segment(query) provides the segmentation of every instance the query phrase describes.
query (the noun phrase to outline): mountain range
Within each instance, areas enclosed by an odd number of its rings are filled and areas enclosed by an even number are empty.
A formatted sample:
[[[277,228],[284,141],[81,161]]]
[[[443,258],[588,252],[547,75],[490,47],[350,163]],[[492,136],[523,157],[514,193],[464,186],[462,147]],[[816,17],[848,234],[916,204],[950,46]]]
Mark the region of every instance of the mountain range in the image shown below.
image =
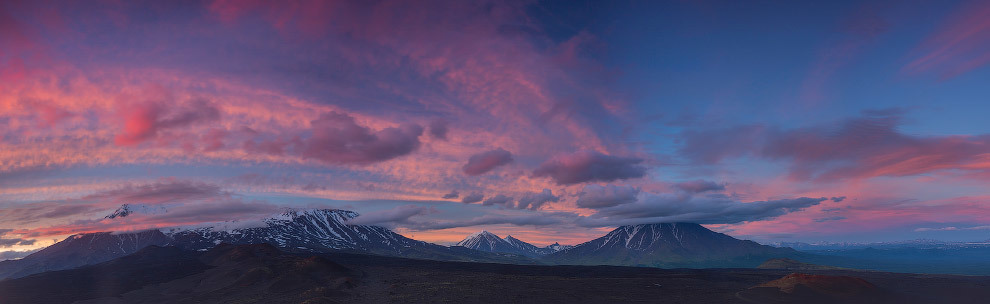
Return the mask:
[[[287,252],[323,252],[338,251],[441,260],[532,264],[536,262],[523,256],[501,254],[456,247],[448,247],[410,239],[383,227],[363,225],[350,225],[345,222],[358,216],[356,212],[334,209],[309,209],[305,210],[289,210],[267,219],[258,227],[234,228],[228,223],[196,228],[174,228],[122,233],[101,232],[74,235],[39,251],[17,260],[0,261],[0,279],[21,277],[42,272],[74,268],[104,262],[131,254],[149,246],[173,246],[184,250],[205,251],[219,244],[269,244]],[[128,212],[115,212],[117,217],[126,216]]]
[[[541,257],[552,253],[570,248],[571,246],[560,245],[558,242],[545,247],[539,247],[515,238],[510,235],[503,239],[496,235],[487,231],[483,231],[470,235],[454,245],[482,251],[501,253],[516,254],[531,257]]]
[[[990,240],[974,242],[951,242],[928,239],[916,239],[912,240],[881,242],[818,242],[814,243],[796,242],[776,242],[767,244],[776,247],[787,247],[803,251],[836,250],[846,250],[871,248],[880,249],[899,249],[906,248],[929,249],[955,249],[978,248],[990,248]]]
[[[286,210],[259,222],[249,223],[230,222],[192,228],[171,228],[132,232],[103,232],[78,234],[17,260],[0,261],[0,279],[22,277],[37,273],[74,268],[101,263],[129,255],[149,246],[172,247],[189,251],[206,251],[220,244],[244,245],[268,244],[288,253],[356,253],[433,260],[522,264],[637,266],[671,268],[753,268],[770,259],[790,259],[802,262],[848,268],[923,273],[983,274],[990,273],[990,264],[984,261],[990,247],[980,243],[950,244],[928,241],[909,242],[919,247],[907,247],[900,243],[878,248],[800,251],[785,247],[780,248],[737,239],[692,223],[665,223],[621,226],[601,237],[575,246],[565,246],[557,243],[541,248],[511,236],[503,238],[486,231],[473,234],[453,246],[444,246],[411,239],[383,227],[348,224],[359,215],[351,211],[328,209]],[[163,210],[145,210],[125,205],[106,218],[110,220],[145,212],[167,212]]]
[[[526,264],[564,264],[702,268],[707,267],[754,267],[771,258],[794,258],[798,253],[790,248],[776,248],[734,238],[691,223],[671,223],[622,226],[600,238],[575,246],[564,246],[557,243],[541,248],[510,236],[503,238],[486,231],[473,234],[453,246],[448,247],[411,239],[380,226],[352,225],[347,223],[358,216],[356,212],[333,209],[289,210],[263,220],[252,227],[240,227],[245,223],[226,223],[194,228],[175,228],[123,233],[100,232],[75,235],[21,259],[0,262],[0,279],[21,277],[40,272],[74,268],[103,262],[131,254],[149,246],[173,246],[183,250],[206,251],[220,244],[246,245],[251,244],[268,244],[288,252],[349,252],[423,259]],[[125,217],[137,211],[126,205],[106,218]]]

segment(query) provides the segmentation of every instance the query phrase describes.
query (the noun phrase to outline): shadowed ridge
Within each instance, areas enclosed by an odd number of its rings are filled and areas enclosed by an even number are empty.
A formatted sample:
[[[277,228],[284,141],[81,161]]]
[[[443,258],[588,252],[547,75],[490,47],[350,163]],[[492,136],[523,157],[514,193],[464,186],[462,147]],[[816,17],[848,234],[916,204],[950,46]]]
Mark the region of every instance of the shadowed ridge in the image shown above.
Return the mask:
[[[70,269],[82,266],[96,264],[134,253],[148,246],[165,246],[171,244],[171,239],[157,229],[137,232],[125,233],[97,232],[73,235],[63,240],[18,260],[0,262],[0,278],[16,278],[47,271]]]

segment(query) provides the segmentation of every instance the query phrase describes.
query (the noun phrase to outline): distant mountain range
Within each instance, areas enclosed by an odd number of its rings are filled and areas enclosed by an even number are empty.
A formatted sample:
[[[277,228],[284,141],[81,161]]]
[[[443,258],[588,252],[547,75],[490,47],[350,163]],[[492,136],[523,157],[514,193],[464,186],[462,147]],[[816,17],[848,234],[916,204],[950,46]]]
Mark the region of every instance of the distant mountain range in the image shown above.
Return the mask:
[[[0,261],[0,279],[21,277],[42,272],[74,268],[104,262],[134,253],[148,246],[173,246],[181,249],[203,251],[221,244],[269,244],[290,252],[321,252],[340,251],[441,260],[515,263],[530,264],[536,262],[525,257],[487,252],[458,247],[447,247],[410,239],[383,227],[346,224],[347,220],[357,217],[357,213],[345,210],[311,209],[307,210],[291,210],[264,220],[262,227],[242,228],[230,228],[228,223],[215,226],[186,229],[176,228],[127,233],[115,233],[105,232],[74,235],[53,245],[18,260]],[[123,212],[118,208],[117,217],[126,216],[131,211]]]
[[[881,242],[817,242],[813,243],[797,242],[779,242],[769,243],[768,245],[776,247],[787,247],[804,251],[863,249],[867,248],[886,249],[908,248],[929,249],[951,249],[974,248],[990,248],[990,240],[979,242],[950,242],[928,239],[916,239],[912,240]]]
[[[311,209],[307,210],[289,210],[248,227],[241,223],[223,223],[211,226],[194,228],[177,228],[121,233],[102,232],[75,235],[18,260],[0,261],[0,279],[22,277],[37,273],[96,264],[132,254],[148,246],[175,247],[181,250],[206,251],[220,244],[244,245],[268,244],[287,252],[306,253],[345,252],[436,260],[525,264],[607,265],[676,268],[703,268],[756,267],[769,259],[786,258],[803,262],[852,268],[912,272],[976,274],[990,273],[990,265],[985,259],[990,247],[974,245],[947,250],[927,242],[919,243],[935,249],[904,247],[878,249],[822,250],[801,253],[791,248],[780,248],[737,239],[692,223],[665,223],[622,226],[601,237],[576,246],[553,245],[539,247],[510,236],[503,238],[486,231],[473,234],[453,246],[443,246],[407,238],[384,227],[347,224],[359,214],[347,210]],[[145,212],[124,206],[107,219],[125,217],[134,212]],[[919,259],[931,262],[932,267],[915,265]]]
[[[791,257],[794,250],[775,248],[737,239],[711,231],[697,224],[662,224],[623,226],[598,239],[576,246],[565,246],[557,243],[544,247],[539,247],[510,236],[502,238],[485,230],[472,235],[453,246],[447,247],[407,238],[384,227],[361,225],[349,225],[348,221],[358,216],[356,212],[328,209],[311,209],[307,210],[289,210],[264,220],[257,227],[235,228],[239,223],[228,223],[196,228],[174,228],[128,233],[91,233],[75,235],[22,259],[0,262],[0,278],[20,277],[41,272],[73,268],[107,261],[134,253],[147,246],[172,246],[187,250],[205,251],[219,244],[268,244],[289,252],[322,252],[341,251],[438,260],[471,261],[510,263],[585,264],[678,267],[755,267],[768,258]],[[135,212],[166,212],[162,210],[140,210],[126,204],[106,218],[126,217]]]
[[[665,223],[621,226],[602,237],[576,246],[562,246],[556,243],[546,247],[538,247],[509,236],[502,238],[490,232],[482,231],[471,235],[454,245],[482,251],[522,255],[540,259],[543,263],[556,264],[600,265],[701,268],[706,267],[756,267],[768,259],[794,257],[799,254],[794,250],[763,245],[750,241],[739,240],[727,235],[712,231],[698,224],[686,223]]]
[[[500,253],[516,254],[531,257],[540,257],[573,247],[574,246],[567,246],[557,243],[544,247],[539,247],[515,238],[510,235],[503,239],[496,235],[487,231],[482,231],[471,235],[454,245],[482,251]]]

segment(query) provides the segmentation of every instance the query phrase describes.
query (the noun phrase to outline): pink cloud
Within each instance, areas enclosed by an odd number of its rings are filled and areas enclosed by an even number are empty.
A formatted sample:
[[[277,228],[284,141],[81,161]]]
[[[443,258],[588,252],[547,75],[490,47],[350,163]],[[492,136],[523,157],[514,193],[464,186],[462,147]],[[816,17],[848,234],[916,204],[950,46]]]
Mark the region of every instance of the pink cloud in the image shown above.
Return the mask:
[[[900,116],[882,115],[848,119],[835,126],[819,126],[788,130],[759,126],[747,126],[728,129],[686,133],[686,141],[679,153],[697,163],[717,163],[723,159],[747,156],[754,156],[772,160],[786,161],[790,164],[789,171],[791,178],[798,180],[814,179],[828,181],[850,178],[867,178],[881,176],[908,176],[944,170],[969,170],[982,171],[990,169],[990,135],[968,136],[964,135],[929,137],[915,136],[901,133],[897,128],[901,122]],[[741,138],[748,139],[738,145],[733,145]]]
[[[36,116],[38,127],[46,128],[50,128],[61,122],[74,116],[75,114],[59,107],[57,102],[49,100],[23,100],[22,103],[26,108],[29,111]]]
[[[56,236],[69,234],[108,231],[126,231],[192,225],[233,220],[256,219],[276,212],[279,207],[263,201],[250,201],[223,190],[216,184],[174,179],[164,179],[157,182],[144,184],[125,184],[116,188],[66,200],[22,205],[14,208],[0,209],[0,220],[6,223],[16,223],[26,228],[14,229],[14,233],[30,237]],[[134,206],[146,206],[163,212],[145,213],[137,212],[117,217],[103,217],[124,203]],[[33,228],[27,226],[38,226]]]
[[[947,16],[941,27],[924,40],[916,49],[914,53],[919,54],[902,69],[907,72],[913,74],[933,72],[939,73],[942,78],[950,78],[990,64],[990,54],[987,50],[990,45],[990,21],[986,17],[990,12],[990,3],[978,1],[961,5],[957,10]]]
[[[983,224],[990,223],[989,211],[984,203],[989,198],[985,196],[963,197],[929,200],[899,199],[894,197],[870,196],[863,195],[859,200],[824,203],[816,210],[809,210],[786,215],[774,220],[742,223],[732,226],[733,232],[743,235],[770,235],[784,231],[803,235],[826,236],[839,236],[851,234],[861,234],[868,231],[879,231],[903,228],[912,228],[921,223],[968,223]]]
[[[469,158],[467,163],[462,168],[464,173],[471,176],[477,176],[488,172],[500,166],[506,165],[512,162],[513,158],[510,152],[500,148],[494,150],[488,151],[473,155]]]
[[[543,191],[538,193],[528,193],[522,196],[518,201],[515,207],[517,209],[539,210],[543,205],[552,202],[558,202],[561,200],[561,196],[557,195],[553,195],[552,191],[549,189],[543,189]]]
[[[182,128],[194,124],[212,122],[220,120],[220,111],[208,101],[196,100],[183,105],[177,106],[156,102],[149,102],[130,106],[122,112],[123,122],[121,133],[114,138],[115,144],[123,146],[132,146],[155,138],[163,131]]]
[[[440,212],[436,209],[417,205],[403,205],[391,209],[365,213],[358,216],[358,217],[348,221],[347,223],[353,225],[375,225],[379,226],[386,225],[391,226],[398,224],[409,223],[411,218],[422,215]]]
[[[841,37],[838,41],[827,46],[820,50],[801,86],[799,98],[803,101],[803,105],[816,105],[828,99],[829,85],[841,70],[855,61],[855,60],[864,49],[870,45],[877,36],[887,31],[888,24],[880,15],[880,8],[875,4],[867,4],[862,7],[842,21],[840,31]]]
[[[477,152],[503,147],[522,160],[545,159],[553,155],[577,150],[612,151],[597,125],[603,117],[622,112],[623,100],[611,94],[603,83],[618,71],[605,71],[588,58],[587,48],[597,42],[591,33],[583,33],[558,44],[527,17],[524,6],[503,3],[445,2],[414,3],[402,1],[356,2],[292,1],[277,4],[261,1],[213,1],[208,19],[172,24],[175,32],[210,49],[197,50],[196,43],[173,48],[159,32],[133,30],[149,25],[126,9],[114,11],[122,17],[108,21],[92,17],[112,14],[79,6],[82,12],[68,23],[82,29],[107,28],[101,35],[124,42],[121,47],[87,44],[89,37],[51,36],[60,44],[80,47],[81,54],[71,54],[73,65],[45,70],[45,75],[26,75],[27,83],[17,85],[16,94],[53,102],[53,107],[75,115],[68,119],[57,112],[30,117],[0,116],[25,129],[38,129],[32,118],[53,126],[35,133],[7,130],[0,138],[12,138],[0,148],[0,171],[39,166],[56,170],[81,164],[96,167],[134,164],[205,165],[256,164],[263,166],[299,165],[319,171],[330,165],[351,165],[355,181],[344,181],[322,171],[316,178],[336,181],[300,195],[340,198],[436,199],[449,189],[523,197],[530,193],[546,209],[560,206],[538,194],[552,186],[560,174],[534,179],[522,172],[499,172],[507,178],[463,180],[464,161]],[[264,54],[200,57],[199,50],[214,54],[210,41],[236,43],[251,40]],[[308,80],[327,90],[310,95],[293,90]],[[265,85],[245,80],[245,66],[260,75]],[[285,65],[284,54],[294,54],[306,68]],[[442,132],[447,126],[429,122],[437,117],[448,119],[458,129]],[[169,89],[161,94],[142,89],[156,84]],[[194,101],[203,98],[210,101],[210,107],[198,107]],[[319,76],[348,78],[343,84]],[[223,74],[224,63],[233,66],[234,73]],[[302,70],[313,74],[279,77]],[[274,185],[266,190],[295,192]],[[14,91],[3,91],[2,98],[15,96]],[[421,141],[424,130],[432,140]],[[277,31],[264,30],[268,24]]]

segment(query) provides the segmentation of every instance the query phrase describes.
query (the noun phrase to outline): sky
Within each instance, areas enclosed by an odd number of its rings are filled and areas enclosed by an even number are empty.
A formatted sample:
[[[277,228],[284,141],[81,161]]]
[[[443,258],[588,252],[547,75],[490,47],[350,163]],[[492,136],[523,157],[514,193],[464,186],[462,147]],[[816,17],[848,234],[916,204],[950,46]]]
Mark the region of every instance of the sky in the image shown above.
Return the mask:
[[[621,225],[667,222],[694,222],[735,237],[765,242],[869,242],[926,238],[950,241],[990,240],[990,119],[990,20],[990,3],[979,1],[399,1],[12,1],[0,1],[0,256],[14,256],[78,233],[197,226],[228,221],[246,223],[289,208],[343,208],[361,213],[354,223],[386,226],[415,239],[449,245],[480,229],[538,244],[581,244]],[[126,218],[103,218],[125,203],[140,211]]]

